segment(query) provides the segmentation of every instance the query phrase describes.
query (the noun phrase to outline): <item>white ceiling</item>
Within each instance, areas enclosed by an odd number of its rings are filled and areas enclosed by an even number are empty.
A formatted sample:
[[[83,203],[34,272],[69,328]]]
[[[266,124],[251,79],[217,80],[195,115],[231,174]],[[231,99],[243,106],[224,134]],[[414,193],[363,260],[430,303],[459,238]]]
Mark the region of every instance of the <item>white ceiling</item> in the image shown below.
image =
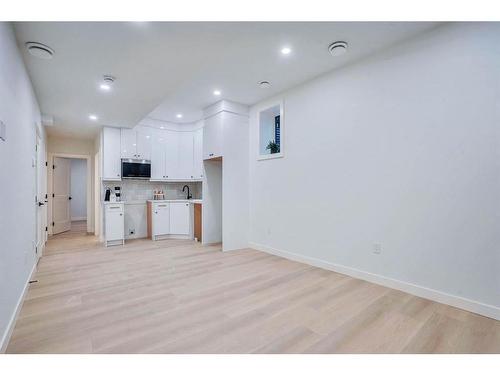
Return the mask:
[[[102,125],[132,127],[145,117],[179,123],[200,120],[203,108],[221,99],[226,99],[250,105],[321,74],[366,56],[391,45],[436,27],[438,23],[416,22],[297,22],[241,22],[235,23],[213,22],[209,23],[189,22],[88,22],[84,23],[38,22],[15,23],[16,34],[43,113],[54,116],[54,125],[49,129],[50,134],[91,138]],[[29,55],[23,46],[28,41],[42,42],[56,51],[53,60],[42,60]],[[327,49],[330,42],[341,40],[349,42],[348,54],[338,57],[330,56]],[[117,78],[112,92],[104,93],[97,88],[103,74],[111,74]],[[268,89],[261,89],[256,83],[266,79],[273,85]],[[283,46],[292,47],[292,53],[286,57],[279,52]],[[88,119],[89,113],[95,113],[100,117],[96,123]],[[214,88],[222,91],[220,98],[213,95]],[[184,114],[182,119],[175,118],[178,112]]]

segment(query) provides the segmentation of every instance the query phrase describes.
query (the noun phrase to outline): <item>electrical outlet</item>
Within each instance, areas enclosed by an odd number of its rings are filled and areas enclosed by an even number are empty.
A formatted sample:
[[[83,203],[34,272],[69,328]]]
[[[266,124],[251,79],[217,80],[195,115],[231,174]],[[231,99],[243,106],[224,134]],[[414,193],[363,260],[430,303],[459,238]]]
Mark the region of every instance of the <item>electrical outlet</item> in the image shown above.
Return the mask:
[[[374,243],[372,249],[373,254],[381,254],[381,244],[379,243]]]

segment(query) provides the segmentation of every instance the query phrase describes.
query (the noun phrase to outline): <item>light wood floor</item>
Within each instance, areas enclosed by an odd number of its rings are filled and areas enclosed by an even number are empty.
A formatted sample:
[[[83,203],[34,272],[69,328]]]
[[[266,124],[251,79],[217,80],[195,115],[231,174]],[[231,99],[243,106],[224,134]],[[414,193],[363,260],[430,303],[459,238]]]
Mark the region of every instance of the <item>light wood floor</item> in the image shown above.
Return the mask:
[[[252,249],[222,253],[219,246],[205,247],[191,241],[175,240],[153,242],[148,240],[128,241],[125,247],[104,248],[94,237],[78,231],[72,231],[54,237],[49,241],[35,277],[38,282],[31,284],[8,348],[7,353],[483,353],[500,352],[500,322],[363,281],[273,256]]]

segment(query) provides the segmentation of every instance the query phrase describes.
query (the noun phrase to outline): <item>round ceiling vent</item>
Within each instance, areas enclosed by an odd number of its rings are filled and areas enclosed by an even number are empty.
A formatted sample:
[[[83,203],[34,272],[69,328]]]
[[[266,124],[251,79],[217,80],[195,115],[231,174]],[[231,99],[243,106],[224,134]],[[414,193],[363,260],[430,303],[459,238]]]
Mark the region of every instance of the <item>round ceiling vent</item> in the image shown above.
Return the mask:
[[[259,87],[261,88],[265,88],[263,89],[271,87],[271,85],[269,81],[262,81],[260,82],[259,83]]]
[[[26,47],[29,53],[33,56],[44,59],[50,59],[52,58],[54,54],[54,50],[47,46],[43,44],[36,42],[26,42]]]
[[[104,75],[103,78],[103,82],[107,84],[113,84],[114,80],[115,82],[115,77],[114,77],[110,75]]]
[[[331,55],[334,56],[339,56],[345,54],[347,50],[347,46],[348,46],[347,42],[341,41],[337,41],[329,45],[328,49]]]

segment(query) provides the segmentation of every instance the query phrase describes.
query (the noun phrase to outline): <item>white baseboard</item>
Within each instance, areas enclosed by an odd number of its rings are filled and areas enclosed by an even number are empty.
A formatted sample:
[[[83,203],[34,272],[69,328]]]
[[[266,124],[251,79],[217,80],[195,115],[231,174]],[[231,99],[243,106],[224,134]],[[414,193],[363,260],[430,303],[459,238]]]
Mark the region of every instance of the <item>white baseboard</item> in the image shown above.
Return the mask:
[[[22,307],[26,294],[28,290],[29,282],[34,274],[36,269],[37,263],[35,262],[26,282],[23,290],[19,298],[15,309],[7,326],[2,338],[0,342],[0,353],[5,353],[13,331],[15,326],[16,321]]]
[[[455,307],[485,316],[493,319],[500,320],[500,307],[486,304],[458,296],[391,278],[353,268],[306,256],[277,249],[264,245],[250,242],[249,247],[274,255],[336,272],[394,289],[396,289],[410,294],[437,302]]]

